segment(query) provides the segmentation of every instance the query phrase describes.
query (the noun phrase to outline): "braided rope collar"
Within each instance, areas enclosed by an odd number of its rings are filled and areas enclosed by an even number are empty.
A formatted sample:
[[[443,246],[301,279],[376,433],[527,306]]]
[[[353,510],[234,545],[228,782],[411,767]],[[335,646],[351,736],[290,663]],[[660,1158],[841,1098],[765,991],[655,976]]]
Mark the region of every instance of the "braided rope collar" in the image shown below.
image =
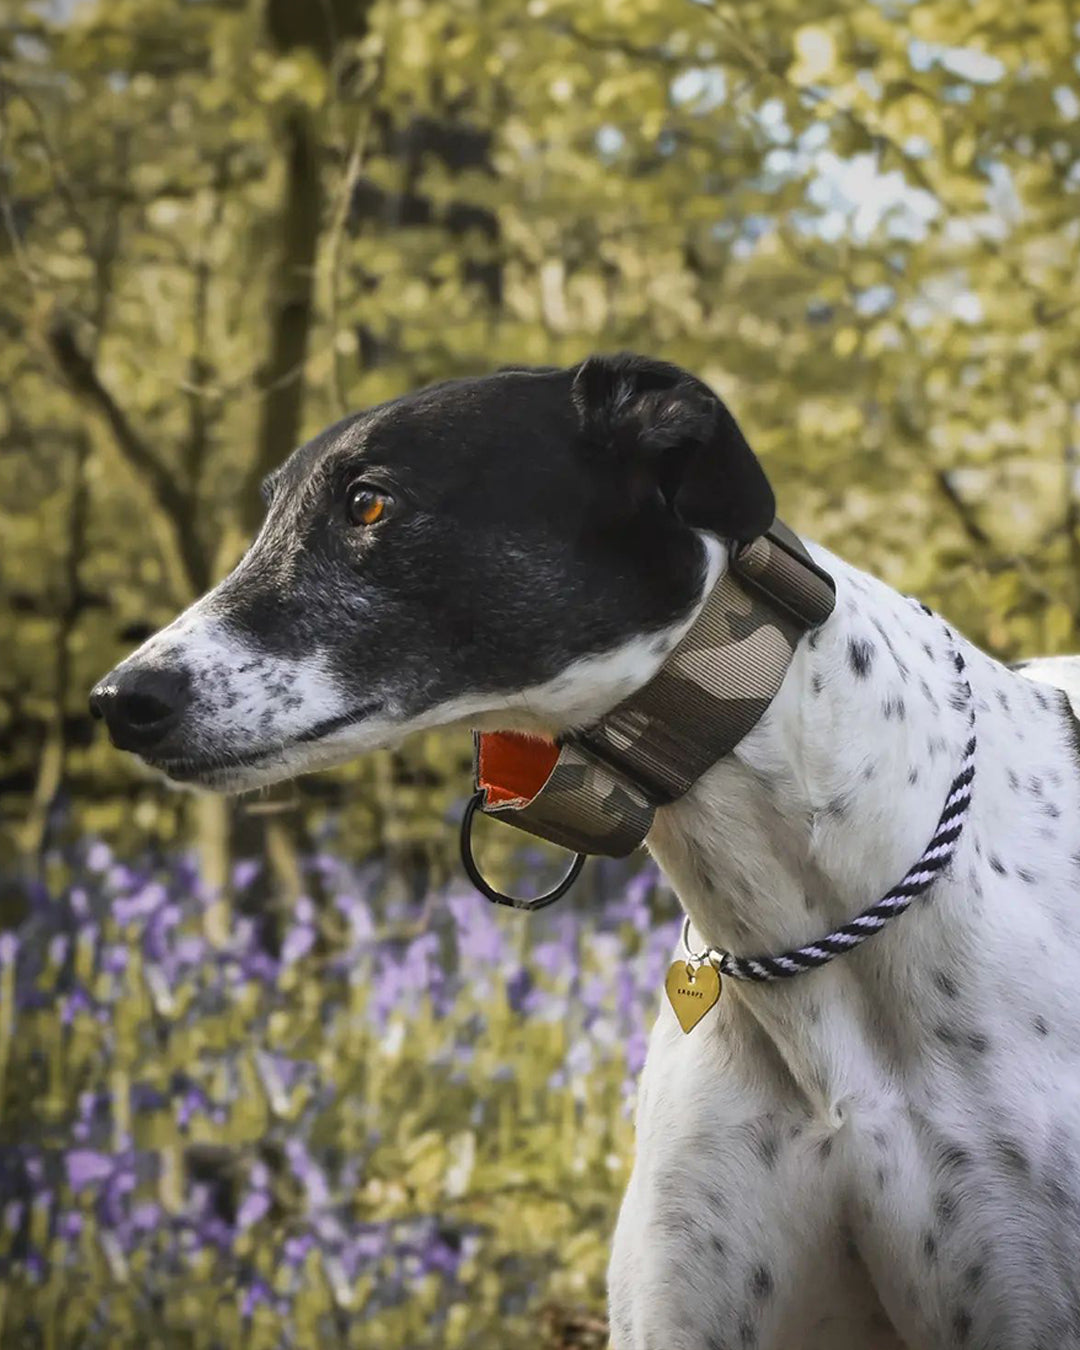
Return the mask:
[[[741,957],[714,947],[695,954],[688,945],[690,918],[684,920],[682,939],[689,960],[696,965],[711,964],[722,974],[741,981],[768,982],[790,978],[823,965],[858,946],[907,909],[915,899],[925,892],[951,861],[970,808],[976,748],[975,706],[962,655],[954,644],[952,658],[966,703],[968,736],[959,769],[952,782],[934,834],[917,862],[910,868],[901,881],[876,902],[847,923],[815,941],[780,954]],[[951,630],[946,629],[951,642],[955,642]]]

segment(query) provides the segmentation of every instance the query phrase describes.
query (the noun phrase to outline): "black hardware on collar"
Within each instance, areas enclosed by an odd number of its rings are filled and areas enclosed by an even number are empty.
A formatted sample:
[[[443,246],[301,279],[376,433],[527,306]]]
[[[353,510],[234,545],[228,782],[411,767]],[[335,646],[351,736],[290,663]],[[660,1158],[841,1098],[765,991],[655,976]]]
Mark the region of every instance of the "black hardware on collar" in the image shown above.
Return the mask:
[[[577,853],[564,877],[556,886],[546,893],[533,899],[522,899],[509,896],[492,887],[480,872],[472,852],[472,828],[476,810],[482,810],[485,794],[483,790],[479,790],[470,799],[466,807],[460,829],[461,857],[465,872],[476,889],[490,901],[528,912],[540,910],[555,902],[568,892],[580,873],[588,855],[584,853]]]

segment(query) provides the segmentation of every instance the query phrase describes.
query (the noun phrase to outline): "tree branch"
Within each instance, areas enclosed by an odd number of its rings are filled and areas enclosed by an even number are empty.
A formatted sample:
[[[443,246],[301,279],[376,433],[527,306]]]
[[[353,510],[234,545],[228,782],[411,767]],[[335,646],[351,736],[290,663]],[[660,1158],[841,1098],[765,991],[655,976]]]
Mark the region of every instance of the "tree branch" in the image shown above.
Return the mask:
[[[971,542],[980,548],[986,549],[993,547],[993,541],[977,520],[970,506],[958,493],[947,470],[938,468],[933,471],[934,481],[951,508],[961,527]]]
[[[209,582],[209,568],[194,532],[194,501],[179,485],[170,470],[159,460],[133,426],[97,373],[94,365],[79,346],[69,321],[57,314],[48,328],[47,341],[52,355],[72,392],[106,425],[123,460],[149,494],[158,510],[167,541],[175,556],[186,599],[205,589]]]

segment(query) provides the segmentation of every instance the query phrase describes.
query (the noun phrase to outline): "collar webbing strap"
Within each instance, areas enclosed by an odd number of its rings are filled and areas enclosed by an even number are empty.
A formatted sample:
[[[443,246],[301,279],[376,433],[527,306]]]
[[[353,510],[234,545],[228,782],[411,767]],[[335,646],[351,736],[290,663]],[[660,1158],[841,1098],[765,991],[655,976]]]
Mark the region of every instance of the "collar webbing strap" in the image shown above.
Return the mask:
[[[576,852],[623,857],[640,844],[650,828],[655,808],[681,797],[710,766],[729,753],[760,719],[779,689],[802,635],[828,618],[835,601],[833,581],[810,557],[799,539],[778,520],[769,531],[736,553],[693,624],[654,678],[595,724],[558,745],[513,733],[482,733],[476,737],[476,784],[484,793],[484,812]]]

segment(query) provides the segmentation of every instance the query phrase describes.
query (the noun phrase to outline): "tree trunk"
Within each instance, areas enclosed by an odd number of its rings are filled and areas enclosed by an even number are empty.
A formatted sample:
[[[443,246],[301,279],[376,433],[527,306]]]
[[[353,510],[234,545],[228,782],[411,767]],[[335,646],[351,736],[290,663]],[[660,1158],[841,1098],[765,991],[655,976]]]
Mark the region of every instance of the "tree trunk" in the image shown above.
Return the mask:
[[[19,854],[29,875],[38,874],[48,840],[50,823],[64,779],[66,764],[65,714],[71,692],[71,636],[80,612],[80,568],[85,551],[88,496],[85,469],[90,447],[89,436],[84,432],[76,436],[65,534],[66,544],[63,562],[63,600],[57,619],[54,642],[53,705],[39,762],[34,789],[26,817],[18,833]]]
[[[263,513],[259,487],[264,476],[279,465],[299,442],[305,387],[305,365],[313,320],[316,258],[321,226],[321,186],[319,168],[319,143],[310,110],[297,104],[285,115],[279,135],[286,175],[282,219],[281,251],[269,302],[269,354],[263,373],[264,390],[256,448],[241,510],[244,527],[250,533],[256,529]]]

